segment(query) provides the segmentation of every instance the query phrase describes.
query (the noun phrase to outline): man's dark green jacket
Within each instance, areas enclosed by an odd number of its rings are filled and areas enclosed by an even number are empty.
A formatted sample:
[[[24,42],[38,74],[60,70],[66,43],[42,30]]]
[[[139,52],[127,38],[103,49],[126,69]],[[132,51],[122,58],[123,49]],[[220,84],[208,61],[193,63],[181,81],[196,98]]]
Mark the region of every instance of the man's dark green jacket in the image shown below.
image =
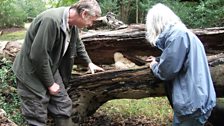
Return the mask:
[[[47,10],[37,16],[33,21],[31,25],[26,34],[24,42],[20,52],[17,55],[13,65],[13,70],[19,80],[25,84],[25,86],[37,93],[41,93],[46,91],[47,87],[51,86],[55,82],[53,76],[58,69],[60,73],[64,82],[64,83],[68,83],[71,73],[72,67],[74,63],[74,57],[78,56],[83,59],[86,63],[90,63],[91,61],[86,51],[83,43],[80,39],[78,34],[78,30],[74,25],[71,29],[71,36],[70,43],[66,52],[63,57],[64,46],[65,40],[65,32],[66,26],[64,22],[63,24],[63,19],[66,19],[68,7],[61,7]]]

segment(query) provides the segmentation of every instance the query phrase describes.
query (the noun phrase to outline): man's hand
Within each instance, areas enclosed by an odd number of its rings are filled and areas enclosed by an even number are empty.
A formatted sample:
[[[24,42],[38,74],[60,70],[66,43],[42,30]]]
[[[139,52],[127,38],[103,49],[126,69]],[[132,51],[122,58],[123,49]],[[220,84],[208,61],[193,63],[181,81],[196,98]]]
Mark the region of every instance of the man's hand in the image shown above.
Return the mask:
[[[151,69],[153,65],[159,63],[155,60],[157,59],[153,56],[149,56],[146,60],[148,62],[150,62],[149,65]]]
[[[104,69],[92,63],[89,63],[88,66],[92,74],[96,73],[94,72],[97,71],[106,71]]]
[[[60,87],[57,83],[53,83],[53,85],[49,87],[48,88],[50,94],[52,95],[56,95],[59,91]]]

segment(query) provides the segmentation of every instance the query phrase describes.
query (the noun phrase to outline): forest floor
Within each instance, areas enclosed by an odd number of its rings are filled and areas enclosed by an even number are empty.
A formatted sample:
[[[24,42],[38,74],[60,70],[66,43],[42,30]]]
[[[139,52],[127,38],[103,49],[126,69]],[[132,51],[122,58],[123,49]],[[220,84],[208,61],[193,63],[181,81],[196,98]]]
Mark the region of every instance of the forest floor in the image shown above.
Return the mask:
[[[171,122],[170,124],[160,124],[160,123],[153,120],[148,117],[144,116],[134,117],[124,118],[117,116],[112,118],[102,113],[95,113],[95,114],[87,119],[83,124],[82,122],[82,126],[169,126],[169,125],[171,126]]]
[[[2,34],[15,32],[20,31],[25,29],[23,28],[17,27],[14,27],[10,28],[0,28],[0,32],[2,32]]]

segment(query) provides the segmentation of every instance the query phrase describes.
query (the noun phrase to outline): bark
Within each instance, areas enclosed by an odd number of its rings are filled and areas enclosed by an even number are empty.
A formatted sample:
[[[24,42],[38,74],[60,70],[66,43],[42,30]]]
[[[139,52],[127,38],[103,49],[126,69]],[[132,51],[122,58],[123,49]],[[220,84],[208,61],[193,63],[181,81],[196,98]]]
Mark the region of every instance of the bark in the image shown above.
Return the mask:
[[[136,7],[136,22],[138,25],[139,21],[138,23],[139,19],[139,1],[137,0],[135,1]]]
[[[138,99],[147,97],[164,96],[165,94],[163,86],[163,82],[155,78],[151,73],[149,68],[147,67],[142,59],[142,57],[150,55],[160,55],[159,50],[148,45],[145,39],[145,34],[144,25],[133,25],[125,29],[114,31],[97,33],[99,32],[92,33],[88,33],[82,36],[82,39],[86,45],[86,49],[87,49],[94,62],[104,64],[112,64],[114,61],[114,56],[113,58],[115,52],[121,52],[132,61],[137,64],[142,66],[142,68],[135,69],[121,70],[108,70],[105,72],[99,73],[92,75],[84,75],[77,77],[73,78],[69,85],[70,89],[68,91],[73,101],[73,117],[77,122],[82,120],[86,117],[93,114],[101,105],[110,100],[115,99],[129,98],[132,99]],[[223,97],[224,93],[224,86],[223,84],[224,80],[223,76],[224,72],[223,58],[224,54],[217,54],[223,52],[224,30],[221,28],[216,28],[212,29],[191,29],[201,40],[205,47],[209,62],[213,80],[215,87],[216,92],[218,97]]]
[[[132,99],[137,99],[149,97],[156,97],[165,96],[164,88],[163,86],[164,82],[161,81],[154,77],[150,70],[150,68],[145,65],[140,68],[124,70],[107,70],[106,72],[102,72],[94,74],[88,74],[80,76],[74,76],[69,85],[68,86],[68,92],[70,96],[73,101],[73,118],[76,118],[77,121],[81,121],[86,117],[93,114],[101,105],[110,100],[115,99],[121,99],[125,98]],[[219,64],[212,64],[212,62],[224,56],[222,53],[218,55],[207,57],[210,59],[214,59],[209,63],[213,65],[210,67],[211,73],[217,96],[218,97],[224,97],[224,78],[222,77],[224,74],[224,66],[223,62]]]
[[[2,58],[6,58],[11,60],[13,61],[16,55],[20,49],[21,49],[23,40],[19,40],[17,41],[3,41],[1,42],[0,40],[0,59]]]
[[[121,0],[119,1],[120,11],[120,16],[118,16],[122,19],[120,20],[124,22],[127,23],[128,23],[128,15],[130,15],[131,5],[132,2],[130,1],[125,0]]]
[[[116,52],[120,52],[124,54],[136,56],[140,56],[153,55],[157,56],[160,55],[160,51],[156,48],[154,48],[150,45],[147,42],[145,38],[145,27],[142,23],[142,25],[131,25],[127,28],[113,31],[99,31],[89,32],[85,34],[82,35],[82,39],[86,46],[86,48],[90,56],[93,60],[94,63],[99,64],[110,64],[114,62],[113,58],[113,54]],[[224,28],[220,27],[222,28],[218,28],[196,29],[192,29],[192,30],[199,38],[202,42],[205,48],[207,55],[211,55],[216,54],[223,52],[224,46]]]
[[[8,118],[7,119],[7,115],[6,112],[2,109],[0,107],[0,126],[19,126],[16,124]]]
[[[123,22],[117,19],[116,20],[116,15],[114,13],[110,12],[109,12],[104,16],[99,18],[95,21],[94,22],[92,26],[88,27],[88,29],[92,29],[96,30],[103,29],[110,29],[115,30],[127,28],[128,25],[124,24]]]
[[[160,54],[160,52],[158,49],[154,48],[146,42],[145,35],[145,27],[143,24],[131,25],[124,29],[109,31],[111,30],[105,30],[95,31],[91,30],[85,33],[83,32],[79,35],[84,43],[89,54],[94,63],[99,64],[109,64],[114,63],[113,56],[115,52],[121,52],[128,55],[135,56],[139,56],[154,55],[156,56]],[[223,52],[224,46],[224,27],[217,28],[197,29],[191,29],[197,35],[204,45],[206,50],[207,55],[211,55],[216,54]],[[22,44],[22,40],[18,41],[10,41],[0,42],[0,57],[8,57],[13,60],[16,54],[20,49]],[[77,60],[77,64],[81,62],[80,60]]]

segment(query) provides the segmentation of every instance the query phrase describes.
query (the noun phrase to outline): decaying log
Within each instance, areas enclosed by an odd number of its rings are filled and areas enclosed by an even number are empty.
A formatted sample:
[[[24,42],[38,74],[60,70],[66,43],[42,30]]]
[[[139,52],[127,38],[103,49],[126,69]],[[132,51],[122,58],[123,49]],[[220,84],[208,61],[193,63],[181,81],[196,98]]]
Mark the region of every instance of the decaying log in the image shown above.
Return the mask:
[[[164,88],[163,86],[163,82],[154,77],[150,70],[150,68],[145,65],[140,68],[135,69],[119,70],[107,70],[107,71],[94,74],[88,74],[80,76],[74,76],[69,85],[68,86],[68,92],[70,96],[73,101],[73,117],[77,122],[94,113],[101,105],[110,100],[115,99],[122,99],[126,98],[131,99],[137,99],[149,97],[154,97],[165,96]],[[222,63],[220,64],[213,64],[210,68],[217,96],[218,97],[224,97],[224,77],[223,79],[224,71],[224,64]],[[208,57],[209,63],[218,59],[224,56],[224,54],[220,54]]]
[[[116,15],[114,13],[110,12],[109,12],[104,16],[99,18],[95,21],[94,22],[92,26],[87,28],[90,29],[102,29],[102,27],[107,27],[107,29],[111,29],[114,30],[127,28],[128,25],[125,24],[121,21],[117,19],[116,20]]]
[[[145,35],[145,28],[144,24],[138,24],[136,25],[129,25],[127,28],[123,29],[110,31],[110,30],[90,31],[86,33],[82,32],[80,36],[82,40],[86,46],[86,48],[90,56],[94,63],[99,64],[110,64],[114,62],[113,59],[113,54],[116,52],[121,52],[124,54],[137,56],[154,55],[159,55],[160,51],[156,48],[154,48],[146,42]],[[224,30],[223,26],[218,28],[196,29],[192,29],[192,30],[200,39],[203,43],[205,47],[207,54],[208,55],[215,54],[223,52],[224,46]],[[16,53],[20,50],[21,46],[17,41],[11,42],[12,41],[8,42],[0,42],[0,57],[4,56],[13,58],[14,59]],[[78,63],[82,62],[78,60],[77,63]],[[21,39],[20,44],[22,41]]]
[[[0,59],[2,58],[6,58],[11,60],[13,61],[16,55],[21,48],[22,46],[23,40],[18,40],[16,41],[0,41]]]
[[[73,117],[75,122],[79,121],[92,114],[103,104],[108,101],[112,99],[133,98],[141,98],[159,96],[164,96],[163,82],[155,78],[151,73],[149,68],[143,65],[145,61],[142,61],[141,57],[152,55],[160,55],[160,51],[153,47],[148,44],[145,39],[145,34],[144,25],[133,25],[135,26],[130,26],[126,29],[117,30],[115,31],[91,32],[82,35],[82,39],[86,46],[88,53],[95,63],[102,64],[111,64],[115,61],[113,57],[115,52],[121,52],[128,58],[137,64],[142,65],[142,68],[125,70],[110,70],[102,73],[98,73],[93,75],[85,75],[73,78],[69,85],[70,89],[68,91],[73,101]],[[192,30],[201,40],[205,47],[209,62],[213,80],[215,86],[216,92],[218,97],[224,97],[224,84],[223,86],[224,78],[222,77],[224,74],[224,65],[220,62],[216,61],[222,61],[223,54],[213,55],[224,51],[223,45],[224,41],[224,28],[215,28],[213,29],[205,29],[201,30],[197,29]]]
[[[113,54],[116,52],[121,52],[125,54],[132,55],[159,55],[159,50],[150,46],[146,41],[145,38],[145,34],[144,25],[143,24],[139,25],[130,25],[128,28],[119,30],[110,31],[106,30],[107,31],[91,31],[81,35],[81,39],[85,42],[86,48],[94,62],[98,64],[111,64],[113,61]],[[224,28],[219,28],[196,29],[192,29],[192,31],[200,38],[204,45],[206,49],[206,51],[208,55],[223,52],[224,44]],[[21,44],[23,40],[18,41],[8,41],[0,42],[0,56],[10,57],[14,60],[15,55],[21,47]]]
[[[86,33],[81,36],[82,40],[85,44],[88,52],[93,61],[94,62],[98,64],[111,64],[113,61],[113,54],[116,52],[121,52],[125,54],[136,56],[154,55],[158,55],[161,53],[160,52],[157,48],[153,48],[152,46],[148,44],[145,38],[145,31],[144,27],[146,27],[143,24],[139,25],[131,25],[127,27],[129,28],[111,31],[95,31]],[[206,50],[207,55],[211,55],[223,52],[224,46],[224,29],[222,26],[221,28],[217,28],[197,29],[192,29],[193,32],[197,35],[204,45]]]
[[[2,109],[0,107],[0,126],[19,126],[16,124],[8,118],[7,119],[7,115],[6,112]]]

